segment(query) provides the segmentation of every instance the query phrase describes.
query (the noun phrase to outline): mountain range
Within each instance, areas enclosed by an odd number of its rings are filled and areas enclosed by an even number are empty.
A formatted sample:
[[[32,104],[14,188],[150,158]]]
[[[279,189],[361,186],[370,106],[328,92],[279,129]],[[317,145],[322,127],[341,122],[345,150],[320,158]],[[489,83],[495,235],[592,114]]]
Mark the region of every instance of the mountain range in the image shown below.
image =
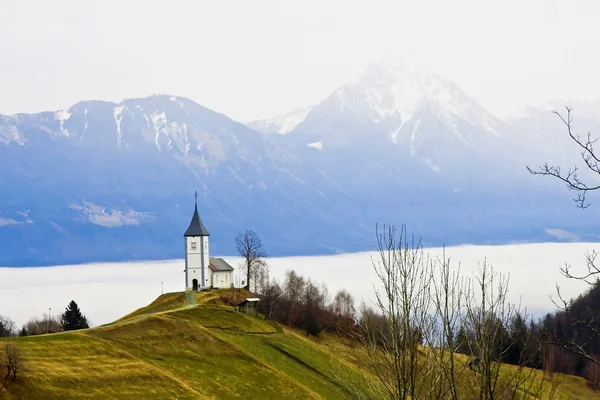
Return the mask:
[[[0,265],[13,266],[66,264],[86,262],[177,258],[183,256],[183,233],[193,213],[195,190],[199,192],[199,212],[211,235],[211,253],[234,255],[234,237],[248,228],[258,232],[269,255],[330,254],[374,249],[376,245],[375,224],[407,224],[409,230],[423,236],[425,245],[472,243],[505,243],[562,240],[597,240],[600,229],[593,211],[583,214],[570,200],[572,194],[556,182],[529,175],[525,167],[547,161],[574,164],[578,151],[567,140],[563,125],[550,111],[561,104],[527,108],[521,115],[502,120],[495,117],[453,83],[429,71],[407,69],[391,62],[374,63],[357,81],[340,87],[319,103],[280,117],[243,124],[183,97],[160,95],[114,102],[83,101],[61,111],[0,116]],[[583,131],[600,132],[600,104],[574,104],[575,127]]]

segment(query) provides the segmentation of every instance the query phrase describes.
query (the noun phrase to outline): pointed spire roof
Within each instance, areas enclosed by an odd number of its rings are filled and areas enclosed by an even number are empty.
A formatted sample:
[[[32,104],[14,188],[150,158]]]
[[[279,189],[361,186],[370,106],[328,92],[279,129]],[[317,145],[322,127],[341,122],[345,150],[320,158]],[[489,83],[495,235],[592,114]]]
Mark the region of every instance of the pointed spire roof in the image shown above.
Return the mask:
[[[197,192],[195,192],[195,208],[194,213],[192,219],[188,228],[184,233],[184,237],[193,236],[209,236],[209,232],[205,227],[200,219],[197,207]]]

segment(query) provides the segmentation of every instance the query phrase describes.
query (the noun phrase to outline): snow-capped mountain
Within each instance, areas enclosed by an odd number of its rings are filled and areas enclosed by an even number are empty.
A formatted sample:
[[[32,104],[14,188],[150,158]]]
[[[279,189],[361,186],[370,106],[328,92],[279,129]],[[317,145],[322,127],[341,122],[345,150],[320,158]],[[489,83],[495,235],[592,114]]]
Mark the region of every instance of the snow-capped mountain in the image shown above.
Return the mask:
[[[253,129],[185,98],[163,95],[119,102],[84,101],[58,111],[0,117],[0,265],[27,265],[85,262],[99,260],[149,259],[181,257],[181,233],[190,221],[194,190],[200,190],[200,213],[210,233],[214,254],[234,254],[233,237],[245,229],[257,230],[271,255],[321,254],[373,249],[375,223],[406,223],[429,244],[492,243],[554,239],[548,232],[570,232],[585,240],[587,234],[597,234],[598,221],[592,216],[582,223],[563,188],[527,174],[525,166],[534,152],[520,150],[520,145],[530,149],[549,139],[528,132],[550,126],[551,113],[539,110],[507,122],[499,121],[453,83],[429,72],[404,68],[387,62],[373,65],[357,82],[343,86],[311,108],[279,118],[250,124]]]
[[[386,164],[392,163],[391,159],[398,158],[415,160],[421,165],[434,172],[454,176],[472,171],[472,166],[478,164],[485,169],[485,165],[500,158],[509,156],[510,152],[505,148],[506,138],[510,137],[510,131],[506,126],[453,83],[429,71],[404,67],[393,62],[383,62],[372,65],[355,83],[342,86],[313,108],[303,121],[288,135],[305,137],[305,144],[318,143],[325,149],[356,147],[363,155],[373,158],[368,149],[373,149],[373,153],[380,153],[383,148],[388,154]],[[465,162],[466,153],[470,160]]]
[[[326,111],[331,112],[335,107],[339,112],[347,114],[358,114],[376,124],[384,124],[396,129],[387,133],[391,141],[395,142],[402,125],[406,124],[424,110],[428,110],[437,119],[452,129],[452,133],[461,141],[475,139],[470,135],[459,131],[456,126],[462,121],[480,128],[487,135],[502,136],[502,127],[499,121],[453,83],[429,71],[421,69],[409,69],[393,62],[383,62],[372,65],[355,83],[342,86],[327,99],[316,107],[311,117],[316,117],[318,108],[327,106]]]
[[[270,133],[287,134],[294,130],[298,125],[304,121],[311,110],[314,106],[308,106],[274,118],[254,121],[247,124],[247,126],[262,133]]]
[[[289,150],[270,141],[268,137],[226,117],[184,98],[168,96],[153,96],[143,99],[131,99],[118,103],[91,101],[80,102],[66,110],[29,115],[4,116],[0,121],[0,170],[4,171],[0,184],[0,219],[12,222],[3,224],[0,235],[11,254],[0,249],[0,264],[56,262],[61,257],[76,262],[96,257],[145,259],[177,256],[175,245],[188,218],[194,190],[199,190],[205,222],[210,225],[218,223],[224,236],[215,236],[215,250],[228,248],[238,229],[254,226],[257,220],[267,225],[286,220],[285,209],[275,210],[273,205],[280,204],[296,208],[305,203],[318,207],[324,188],[318,192],[302,184],[303,165]],[[275,239],[281,250],[285,239],[277,239],[278,232],[264,232],[265,240]],[[295,243],[289,246],[291,252],[301,251]],[[102,245],[112,248],[108,253],[99,252]],[[293,221],[303,227],[310,223],[306,221]],[[90,235],[102,240],[87,240]]]

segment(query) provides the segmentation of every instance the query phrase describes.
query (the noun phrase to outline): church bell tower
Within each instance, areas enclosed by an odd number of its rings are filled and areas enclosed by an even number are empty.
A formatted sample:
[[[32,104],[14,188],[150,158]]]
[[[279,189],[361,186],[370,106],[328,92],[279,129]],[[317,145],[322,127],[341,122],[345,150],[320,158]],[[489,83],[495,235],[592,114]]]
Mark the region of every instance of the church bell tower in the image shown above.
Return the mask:
[[[209,233],[202,223],[198,213],[198,195],[196,191],[195,196],[195,209],[192,219],[188,228],[184,233],[185,251],[185,284],[186,290],[201,290],[199,289],[210,287],[212,280],[211,271],[209,267]]]

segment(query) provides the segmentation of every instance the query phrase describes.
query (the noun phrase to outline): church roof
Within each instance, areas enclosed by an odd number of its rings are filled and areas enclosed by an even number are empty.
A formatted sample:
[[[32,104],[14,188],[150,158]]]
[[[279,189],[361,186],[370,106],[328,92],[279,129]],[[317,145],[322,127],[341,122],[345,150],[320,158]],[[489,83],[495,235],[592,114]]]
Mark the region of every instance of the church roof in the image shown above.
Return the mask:
[[[209,267],[214,271],[232,271],[235,269],[229,265],[226,261],[221,258],[217,258],[211,257],[209,263]]]
[[[196,204],[194,213],[192,219],[188,228],[184,233],[184,237],[193,236],[209,236],[209,232],[204,226],[199,216],[197,208],[197,202]]]

